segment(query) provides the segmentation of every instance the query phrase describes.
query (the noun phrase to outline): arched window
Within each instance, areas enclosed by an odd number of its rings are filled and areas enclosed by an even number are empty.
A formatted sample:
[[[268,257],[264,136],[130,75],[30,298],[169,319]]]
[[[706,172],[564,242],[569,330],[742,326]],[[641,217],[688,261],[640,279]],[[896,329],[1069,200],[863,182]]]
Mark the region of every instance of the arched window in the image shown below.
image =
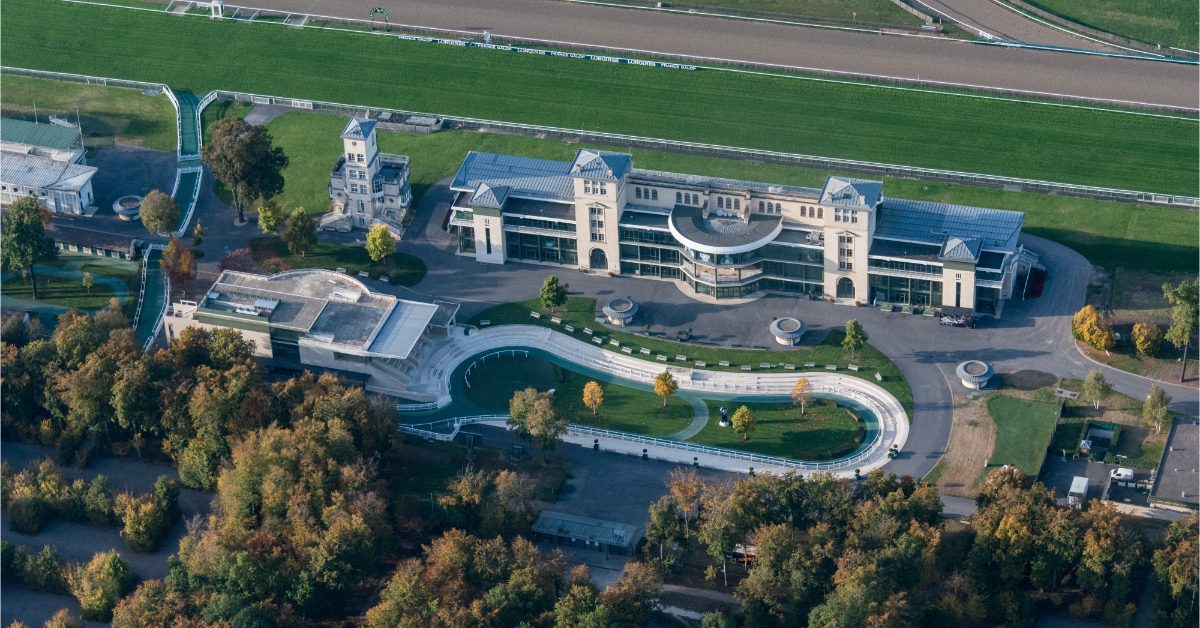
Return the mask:
[[[734,205],[734,209],[736,210],[740,210],[740,199],[735,198],[734,200],[733,198]]]
[[[658,194],[657,189],[650,189],[652,200],[658,200]]]
[[[724,208],[724,201],[723,197],[718,197],[717,200],[717,206],[720,210]]]
[[[635,196],[638,200],[642,198],[642,189],[640,188],[635,187]]]
[[[758,203],[758,209],[761,214],[765,211],[764,208],[765,204],[761,199]]]
[[[819,219],[823,219],[823,208],[818,207],[817,210],[817,218]]]
[[[676,192],[676,203],[678,204],[682,204],[683,202],[683,197],[681,192]]]

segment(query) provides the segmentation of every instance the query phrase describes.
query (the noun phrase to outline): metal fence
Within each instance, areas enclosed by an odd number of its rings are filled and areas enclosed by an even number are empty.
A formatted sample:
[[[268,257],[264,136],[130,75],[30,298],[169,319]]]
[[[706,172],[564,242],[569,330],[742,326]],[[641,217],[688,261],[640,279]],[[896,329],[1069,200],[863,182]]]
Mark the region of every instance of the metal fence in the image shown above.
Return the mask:
[[[414,115],[440,118],[451,123],[458,128],[543,138],[566,139],[624,148],[639,148],[738,159],[748,159],[794,166],[995,188],[1011,191],[1036,192],[1074,197],[1194,209],[1200,208],[1200,198],[1195,197],[984,174],[819,156],[760,149],[736,147],[594,131],[490,120],[379,107],[218,90],[218,97],[244,102],[276,105],[343,114],[370,117],[386,112],[396,115]]]

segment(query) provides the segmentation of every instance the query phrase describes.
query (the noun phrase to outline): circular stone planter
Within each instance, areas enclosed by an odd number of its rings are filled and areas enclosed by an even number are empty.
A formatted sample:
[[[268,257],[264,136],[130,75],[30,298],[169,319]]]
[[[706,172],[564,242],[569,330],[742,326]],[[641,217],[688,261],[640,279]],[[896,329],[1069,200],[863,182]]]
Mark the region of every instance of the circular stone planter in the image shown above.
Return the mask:
[[[956,374],[966,388],[977,390],[984,388],[994,373],[991,365],[982,361],[976,360],[969,360],[959,364],[956,369]]]
[[[631,322],[638,309],[638,305],[631,298],[625,297],[623,298],[614,298],[602,307],[602,311],[609,323],[620,326],[625,326]]]
[[[770,325],[770,330],[777,343],[786,346],[794,346],[800,339],[806,331],[806,325],[800,320],[792,317],[776,318]]]
[[[126,221],[133,221],[140,220],[140,205],[142,201],[142,197],[137,195],[127,195],[119,198],[114,202],[112,208],[119,218]]]

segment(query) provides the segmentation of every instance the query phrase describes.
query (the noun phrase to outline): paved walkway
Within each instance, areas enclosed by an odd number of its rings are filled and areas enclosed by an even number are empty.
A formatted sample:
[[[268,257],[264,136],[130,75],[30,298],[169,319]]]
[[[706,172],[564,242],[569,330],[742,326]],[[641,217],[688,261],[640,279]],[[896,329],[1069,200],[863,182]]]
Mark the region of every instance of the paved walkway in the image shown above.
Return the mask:
[[[693,408],[694,416],[692,423],[682,430],[666,437],[673,440],[687,441],[701,432],[707,424],[709,419],[709,415],[708,406],[703,399],[690,395],[684,396],[684,398]]]

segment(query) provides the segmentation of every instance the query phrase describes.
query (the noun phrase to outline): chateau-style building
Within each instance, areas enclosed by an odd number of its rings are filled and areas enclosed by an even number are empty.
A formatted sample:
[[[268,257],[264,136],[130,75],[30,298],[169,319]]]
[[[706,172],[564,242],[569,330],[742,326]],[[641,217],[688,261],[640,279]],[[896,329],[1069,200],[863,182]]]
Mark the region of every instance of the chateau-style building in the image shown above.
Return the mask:
[[[618,275],[630,275],[682,282],[691,293],[717,299],[746,298],[768,293],[830,297],[848,303],[960,309],[997,317],[1038,258],[1019,244],[1024,215],[1019,212],[886,198],[880,181],[832,177],[819,189],[637,169],[628,154],[582,148],[571,162],[474,152],[468,154],[450,185],[454,193],[449,224],[457,236],[459,252],[486,263],[502,264],[510,260],[553,264]]]
[[[330,175],[329,194],[333,211],[322,218],[321,227],[330,230],[368,229],[378,224],[385,224],[397,240],[403,235],[403,224],[409,210],[412,198],[408,177],[408,156],[381,153],[378,147],[376,121],[355,117],[350,120],[342,133],[343,151]]]

